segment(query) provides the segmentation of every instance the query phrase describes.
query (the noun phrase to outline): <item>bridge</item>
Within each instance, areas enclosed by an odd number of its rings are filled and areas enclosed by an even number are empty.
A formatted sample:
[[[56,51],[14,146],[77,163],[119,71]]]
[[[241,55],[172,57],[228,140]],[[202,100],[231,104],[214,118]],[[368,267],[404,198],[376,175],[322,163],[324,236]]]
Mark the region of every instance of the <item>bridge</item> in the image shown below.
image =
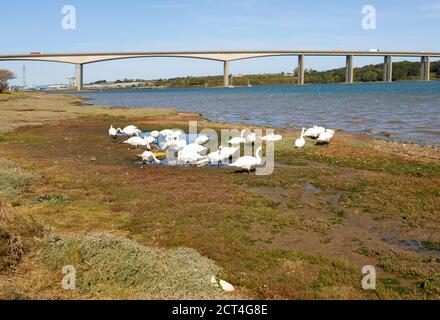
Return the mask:
[[[318,50],[296,51],[191,51],[169,52],[117,52],[83,53],[45,54],[41,53],[21,54],[0,55],[0,61],[45,61],[52,62],[67,63],[76,65],[76,86],[78,91],[82,90],[83,86],[83,72],[84,65],[98,62],[123,59],[138,58],[164,57],[202,59],[217,61],[224,63],[224,86],[229,87],[229,65],[231,61],[255,58],[283,56],[296,56],[298,60],[298,85],[304,85],[304,73],[305,57],[310,56],[346,56],[346,72],[345,83],[353,83],[354,75],[354,57],[358,56],[379,57],[384,57],[384,81],[388,82],[392,82],[392,61],[393,57],[418,57],[421,59],[420,80],[425,81],[430,81],[430,64],[431,58],[440,57],[440,52],[394,51],[352,51],[338,50],[328,51]]]

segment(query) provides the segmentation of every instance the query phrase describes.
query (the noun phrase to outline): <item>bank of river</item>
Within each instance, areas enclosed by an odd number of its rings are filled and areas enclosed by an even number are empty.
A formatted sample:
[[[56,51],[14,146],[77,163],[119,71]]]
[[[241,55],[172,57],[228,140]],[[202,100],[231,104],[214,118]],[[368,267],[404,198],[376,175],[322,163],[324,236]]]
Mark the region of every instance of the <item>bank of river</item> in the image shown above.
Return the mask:
[[[90,99],[89,103],[95,104],[141,108],[153,106],[158,107],[171,107],[183,112],[197,112],[211,120],[231,123],[254,124],[288,129],[316,125],[339,129],[349,132],[365,134],[387,140],[396,140],[419,143],[427,145],[440,145],[440,81],[426,82],[362,83],[352,85],[336,84],[319,84],[303,86],[258,86],[250,88],[244,87],[232,89],[226,88],[175,88],[151,90],[111,90],[77,93],[81,96]]]

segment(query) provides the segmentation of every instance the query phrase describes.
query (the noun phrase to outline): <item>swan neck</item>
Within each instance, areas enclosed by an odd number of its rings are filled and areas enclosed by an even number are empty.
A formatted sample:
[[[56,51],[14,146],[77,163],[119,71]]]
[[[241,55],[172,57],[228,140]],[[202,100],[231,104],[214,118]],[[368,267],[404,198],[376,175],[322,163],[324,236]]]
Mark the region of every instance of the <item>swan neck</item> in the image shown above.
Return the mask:
[[[152,155],[154,160],[156,163],[160,163],[160,162],[156,157],[154,154],[154,152]]]
[[[262,161],[262,149],[263,148],[259,147],[256,152],[256,158],[257,158],[259,163],[263,162]],[[260,155],[261,153],[261,157]]]

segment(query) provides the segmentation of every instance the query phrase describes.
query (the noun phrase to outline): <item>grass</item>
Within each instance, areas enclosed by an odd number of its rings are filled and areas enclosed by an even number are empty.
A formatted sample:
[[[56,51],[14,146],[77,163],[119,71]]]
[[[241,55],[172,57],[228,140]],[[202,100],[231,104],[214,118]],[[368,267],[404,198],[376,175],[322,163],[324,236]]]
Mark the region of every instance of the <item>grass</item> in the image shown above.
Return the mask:
[[[109,122],[116,120],[127,119],[136,119],[154,116],[169,116],[177,114],[174,110],[161,108],[143,108],[139,109],[117,108],[84,105],[82,101],[79,97],[65,95],[61,95],[38,93],[13,93],[5,95],[0,95],[0,111],[2,115],[0,119],[0,134],[8,133],[20,127],[27,126],[44,125],[62,120],[75,119],[97,116],[106,117]]]
[[[440,164],[438,161],[432,162],[424,162],[421,157],[417,160],[401,157],[394,154],[384,152],[374,149],[372,145],[365,142],[352,142],[338,143],[337,148],[333,145],[320,147],[314,145],[314,140],[308,139],[305,148],[301,149],[295,149],[290,147],[295,139],[291,139],[286,139],[281,144],[276,155],[276,159],[287,164],[294,165],[302,164],[310,161],[328,164],[335,167],[350,168],[380,172],[384,172],[396,175],[410,175],[418,177],[425,177],[429,178],[436,177],[440,177]]]
[[[213,261],[201,256],[194,250],[186,248],[179,248],[167,250],[142,246],[128,239],[105,234],[97,234],[84,237],[67,237],[53,236],[46,240],[47,244],[38,259],[47,265],[59,270],[65,265],[72,265],[76,268],[77,280],[77,291],[86,293],[110,295],[115,288],[130,291],[139,298],[148,299],[224,299],[228,297],[219,287],[212,285],[210,281],[211,277],[220,275],[221,270]]]
[[[20,189],[27,185],[41,180],[41,176],[32,172],[23,169],[4,158],[0,158],[0,195],[2,195],[8,199],[12,200],[20,195],[21,191]]]

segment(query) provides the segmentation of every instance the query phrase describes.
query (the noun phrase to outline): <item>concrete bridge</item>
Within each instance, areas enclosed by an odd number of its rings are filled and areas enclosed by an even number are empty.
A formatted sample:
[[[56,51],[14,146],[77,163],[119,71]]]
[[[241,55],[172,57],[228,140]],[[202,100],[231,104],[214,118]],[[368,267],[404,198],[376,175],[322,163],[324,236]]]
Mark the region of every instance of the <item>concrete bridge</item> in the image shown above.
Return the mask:
[[[430,81],[430,60],[434,57],[440,57],[440,52],[392,51],[348,51],[338,50],[330,51],[310,50],[308,51],[192,51],[170,52],[116,52],[94,53],[78,53],[46,54],[40,53],[22,54],[0,55],[0,61],[44,61],[74,64],[76,65],[77,90],[82,90],[83,86],[83,65],[99,62],[122,59],[137,58],[164,57],[201,59],[219,61],[224,64],[224,87],[229,86],[229,62],[245,59],[268,57],[285,56],[296,56],[298,59],[298,85],[304,84],[304,71],[305,57],[310,56],[346,56],[346,83],[353,83],[354,76],[353,69],[355,56],[384,57],[384,81],[392,82],[392,57],[421,57],[421,62],[420,79],[423,81]]]

